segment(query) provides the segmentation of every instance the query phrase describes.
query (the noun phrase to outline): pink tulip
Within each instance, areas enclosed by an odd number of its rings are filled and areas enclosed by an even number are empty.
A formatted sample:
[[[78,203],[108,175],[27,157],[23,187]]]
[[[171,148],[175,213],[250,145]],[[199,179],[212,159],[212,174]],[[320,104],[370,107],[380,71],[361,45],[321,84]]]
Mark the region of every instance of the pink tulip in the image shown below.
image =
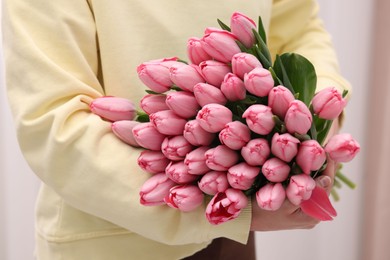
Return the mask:
[[[188,173],[188,169],[184,162],[185,161],[179,161],[175,162],[172,162],[166,167],[165,174],[173,181],[178,184],[185,184],[193,182],[198,178],[198,176]]]
[[[318,186],[316,186],[312,192],[311,197],[307,200],[302,201],[300,206],[302,211],[306,214],[321,221],[325,221],[332,220],[337,214],[336,210],[333,207],[329,199],[329,197],[326,191],[322,188]]]
[[[239,121],[232,121],[234,122],[227,123],[224,128],[220,131],[219,135],[219,139],[221,143],[234,150],[238,150],[240,149],[248,143],[251,137],[250,129],[249,129],[247,125],[244,124]]]
[[[194,92],[195,97],[197,101],[202,107],[208,104],[213,104],[211,103],[219,104],[223,105],[227,103],[227,99],[219,88],[209,84],[205,83],[197,83],[199,84],[195,85],[193,90]]]
[[[294,96],[291,92],[290,90],[283,86],[279,85],[271,89],[269,93],[268,100],[268,104],[272,109],[273,114],[277,115],[277,116],[283,120],[291,102],[295,100]]]
[[[303,142],[302,142],[300,146],[299,147],[298,153],[295,160],[304,173],[309,174],[312,172],[310,171],[316,171],[320,169],[323,165],[324,164],[326,159],[326,155],[325,151],[321,145],[315,140],[308,140]]]
[[[211,224],[216,225],[221,224],[230,220],[237,218],[241,212],[248,204],[248,199],[242,191],[230,188],[224,192],[220,192],[216,194],[207,206],[206,211],[206,216],[208,220]]]
[[[266,179],[272,182],[282,182],[286,180],[290,172],[290,166],[285,162],[279,159],[279,158],[275,157],[271,158],[265,162],[262,168],[262,172]]]
[[[285,124],[288,131],[290,133],[306,134],[309,130],[311,128],[312,120],[312,115],[309,109],[302,101],[298,100],[293,100],[295,101],[290,102],[290,105],[286,113],[285,118]]]
[[[275,123],[273,119],[273,115],[271,111],[271,108],[267,106],[259,104],[254,104],[256,105],[252,105],[243,113],[242,118],[246,118],[246,122],[248,126],[252,131],[261,135],[266,135],[270,133],[274,127]]]
[[[262,68],[262,64],[260,62],[254,55],[247,53],[236,53],[232,58],[232,70],[234,74],[235,74],[242,79],[244,79],[244,75],[252,71],[253,69],[258,68]]]
[[[271,146],[271,151],[274,155],[280,159],[281,159],[286,162],[290,162],[296,155],[298,151],[298,144],[301,142],[296,138],[287,133],[283,134],[275,133],[272,139]]]
[[[226,74],[231,72],[231,70],[230,66],[225,63],[220,62],[213,60],[208,60],[200,63],[199,66],[201,73],[201,74],[208,84],[210,84],[219,88]]]
[[[259,97],[263,97],[267,96],[270,91],[274,86],[274,81],[272,76],[270,72],[266,69],[259,67],[257,67],[248,73],[244,75],[244,81],[246,89],[252,94],[257,96]]]
[[[192,37],[188,40],[187,45],[187,54],[189,58],[189,59],[193,64],[198,65],[203,61],[210,60],[212,59],[211,56],[206,53],[203,48],[201,43],[201,39],[200,39],[196,37]]]
[[[189,173],[195,175],[202,175],[211,170],[206,166],[206,159],[205,154],[209,147],[203,146],[199,147],[192,151],[188,153],[185,157],[184,162],[187,166],[188,170]]]
[[[300,175],[295,175],[290,178],[290,182],[287,187],[286,192],[287,197],[291,203],[297,206],[301,204],[302,201],[307,200],[311,197],[312,193],[312,192],[316,186],[316,184],[313,178],[306,174],[298,174]]]
[[[251,166],[244,162],[239,163],[233,166],[228,169],[227,178],[229,183],[231,187],[241,190],[245,190],[249,189],[252,185],[255,179],[260,172],[260,168],[255,166]]]
[[[341,113],[347,104],[347,101],[336,88],[330,87],[320,91],[313,97],[312,101],[312,105],[314,113],[318,115],[319,118],[330,120],[336,119]]]
[[[166,99],[166,103],[171,110],[176,114],[181,117],[186,118],[190,118],[195,116],[200,107],[196,100],[196,99],[193,94],[193,93],[185,91],[177,91],[179,92],[174,92],[168,93]]]
[[[151,94],[147,94],[149,95],[145,95],[141,100],[140,105],[143,111],[150,115],[150,114],[161,111],[165,110],[169,110],[169,108],[165,102],[166,100],[166,95],[161,95]]]
[[[275,211],[279,209],[282,205],[286,197],[286,192],[283,187],[281,183],[275,183],[277,184],[269,183],[268,183],[257,191],[256,194],[256,199],[258,206],[262,209],[271,211]]]
[[[159,150],[161,149],[161,145],[166,136],[157,131],[158,130],[154,127],[152,123],[148,122],[146,123],[141,123],[135,126],[132,131],[135,139],[137,143],[141,146],[146,149],[155,150]]]
[[[167,135],[180,135],[183,133],[184,127],[187,121],[187,120],[177,115],[171,110],[163,110],[165,111],[160,111],[152,114],[149,116],[150,120],[150,121],[157,130],[161,133]]]
[[[197,120],[191,120],[186,123],[183,134],[184,138],[190,143],[195,146],[207,146],[211,144],[215,138],[216,133],[212,133],[208,132],[202,128]]]
[[[348,162],[352,160],[357,154],[360,150],[360,145],[351,135],[347,133],[341,133],[343,134],[338,134],[331,137],[329,141],[325,146],[325,150],[328,154],[330,158],[336,162]]]
[[[103,118],[113,122],[123,120],[133,120],[136,115],[136,110],[134,104],[129,100],[124,98],[108,96],[104,96],[94,99],[90,104],[90,109],[94,114],[98,115]]]
[[[227,171],[229,168],[237,163],[239,159],[239,157],[237,153],[226,146],[222,145],[210,149],[205,153],[206,159],[206,165],[211,169],[217,171]]]
[[[229,74],[226,74],[224,79],[221,85],[221,90],[222,92],[229,101],[237,101],[245,99],[246,95],[246,91],[244,83],[239,77],[232,73],[227,73]]]
[[[196,116],[196,119],[199,123],[201,127],[205,130],[209,132],[214,133],[218,132],[222,130],[226,124],[232,121],[233,115],[231,111],[226,107],[222,105],[216,104],[208,104],[204,106],[203,106]]]
[[[143,63],[137,67],[137,72],[140,79],[145,85],[153,91],[159,93],[163,93],[169,90],[173,84],[170,78],[169,71],[170,67],[179,59],[175,57],[174,58],[170,58],[158,60],[151,61]]]
[[[270,147],[268,141],[265,139],[260,138],[256,138],[249,141],[241,150],[241,154],[244,159],[249,165],[256,166],[260,166],[264,164],[267,159],[270,155]]]
[[[164,155],[169,159],[175,161],[182,160],[185,158],[186,154],[192,151],[192,145],[182,136],[173,136],[171,137],[166,137],[161,146],[161,150]]]
[[[160,151],[145,150],[140,153],[140,155],[137,161],[140,168],[149,173],[155,174],[158,173],[164,172],[166,167],[167,167],[170,162],[170,160],[166,158],[162,152]]]
[[[193,64],[188,65],[181,62],[178,62],[171,66],[171,67],[169,71],[170,75],[170,77],[173,83],[183,90],[193,92],[193,87],[198,83],[205,82],[205,81],[198,70],[197,66]]]
[[[256,30],[256,25],[254,21],[248,17],[241,13],[237,12],[235,12],[231,17],[231,21],[230,25],[231,27],[231,31],[239,40],[242,43],[248,48],[250,48],[255,44],[256,40],[254,35],[253,30]]]
[[[199,188],[205,193],[209,195],[214,195],[218,193],[219,192],[224,192],[229,188],[229,184],[227,178],[226,172],[218,171],[211,171],[207,173],[201,178],[201,179],[198,184]]]
[[[171,180],[163,173],[158,174],[154,175],[147,180],[145,182],[141,188],[140,193],[140,202],[142,205],[149,206],[161,205],[165,204],[164,199],[169,193],[169,190],[177,184]]]
[[[119,139],[128,144],[134,147],[138,147],[140,146],[137,142],[133,135],[132,131],[134,127],[140,123],[136,121],[124,120],[120,120],[122,121],[117,121],[112,123],[111,128],[113,132]]]
[[[179,209],[180,211],[187,212],[194,210],[199,207],[203,203],[204,199],[204,195],[198,187],[194,185],[184,184],[186,185],[182,185],[176,186],[170,189],[169,194],[165,199],[166,204],[171,207]]]
[[[222,62],[227,63],[231,62],[232,57],[237,53],[241,52],[241,51],[236,42],[237,38],[231,33],[227,31],[211,28],[207,28],[205,34],[202,39],[201,43],[204,50],[212,57],[216,60]]]

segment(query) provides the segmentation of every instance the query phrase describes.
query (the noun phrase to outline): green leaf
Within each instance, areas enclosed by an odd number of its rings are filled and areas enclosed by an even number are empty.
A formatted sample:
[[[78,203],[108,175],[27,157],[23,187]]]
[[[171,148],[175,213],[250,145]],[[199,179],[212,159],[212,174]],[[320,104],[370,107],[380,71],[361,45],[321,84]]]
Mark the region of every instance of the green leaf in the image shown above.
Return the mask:
[[[268,60],[257,46],[255,46],[254,49],[255,50],[255,54],[261,63],[264,68],[271,67],[272,63]]]
[[[256,39],[257,44],[260,51],[264,57],[268,60],[268,64],[272,64],[272,61],[269,49],[268,48],[268,47],[264,41],[262,37],[257,31],[253,29],[252,32],[253,32]]]
[[[261,37],[264,43],[266,44],[267,42],[265,30],[263,25],[261,16],[259,16],[258,23],[258,33]]]
[[[285,86],[287,88],[291,91],[293,95],[295,95],[295,91],[290,81],[289,77],[282,60],[278,54],[276,57],[276,59],[274,65],[274,71],[278,78],[280,78],[282,82],[281,85]]]
[[[221,21],[222,20],[217,19],[218,24],[219,24],[222,29],[230,32],[231,31],[230,27]]]
[[[270,66],[269,71],[270,71],[272,76],[274,80],[277,84],[278,85],[284,85],[280,78],[277,76],[273,68],[271,67]]]

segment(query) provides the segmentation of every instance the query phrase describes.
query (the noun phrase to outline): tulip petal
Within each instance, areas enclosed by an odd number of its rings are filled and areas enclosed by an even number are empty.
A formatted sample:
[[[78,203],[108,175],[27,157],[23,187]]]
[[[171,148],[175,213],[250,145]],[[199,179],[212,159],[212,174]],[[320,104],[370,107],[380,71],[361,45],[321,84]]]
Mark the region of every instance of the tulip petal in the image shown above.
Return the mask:
[[[312,192],[310,199],[303,201],[300,206],[301,206],[302,211],[308,215],[317,219],[323,221],[333,220],[333,217],[337,216],[337,212],[336,211],[333,207],[326,192],[323,188],[316,186],[316,187]]]

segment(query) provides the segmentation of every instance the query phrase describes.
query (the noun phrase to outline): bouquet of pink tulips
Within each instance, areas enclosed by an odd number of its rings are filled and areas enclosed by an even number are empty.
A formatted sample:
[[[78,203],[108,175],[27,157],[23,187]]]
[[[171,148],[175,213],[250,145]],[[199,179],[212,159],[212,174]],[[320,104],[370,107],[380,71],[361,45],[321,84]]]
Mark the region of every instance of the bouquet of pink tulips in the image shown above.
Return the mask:
[[[257,29],[255,22],[241,13],[234,13],[231,18],[230,27],[218,20],[222,29],[207,28],[202,38],[189,38],[187,46],[189,63],[174,57],[146,62],[137,67],[139,78],[149,89],[139,104],[143,111],[137,111],[131,101],[117,97],[102,97],[91,102],[91,111],[112,122],[112,130],[122,140],[130,145],[144,148],[138,159],[139,166],[151,175],[140,190],[140,202],[144,205],[167,205],[185,212],[193,210],[207,201],[206,216],[210,223],[219,224],[235,218],[248,203],[248,197],[254,195],[259,207],[266,210],[278,210],[285,199],[298,206],[307,214],[320,220],[331,220],[336,214],[325,191],[316,185],[314,178],[320,175],[330,159],[336,162],[349,162],[359,152],[359,145],[350,134],[337,134],[324,143],[333,120],[337,119],[347,104],[345,95],[330,87],[315,94],[316,74],[313,65],[305,58],[295,53],[287,53],[277,57],[273,63],[266,42],[266,36],[260,18]],[[341,180],[349,184],[349,180],[338,171],[336,178]]]

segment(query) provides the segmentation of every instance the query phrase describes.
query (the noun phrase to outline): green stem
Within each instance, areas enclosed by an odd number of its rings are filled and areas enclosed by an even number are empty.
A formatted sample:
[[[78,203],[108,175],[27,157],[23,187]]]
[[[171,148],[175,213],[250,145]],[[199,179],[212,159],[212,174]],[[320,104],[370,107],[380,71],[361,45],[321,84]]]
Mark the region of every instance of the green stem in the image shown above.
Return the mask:
[[[338,171],[336,174],[336,177],[339,179],[349,187],[352,189],[355,189],[356,188],[356,184],[348,178],[345,175]]]
[[[336,202],[340,200],[340,198],[337,192],[333,187],[330,192],[331,195],[334,200],[335,202],[336,200]]]

